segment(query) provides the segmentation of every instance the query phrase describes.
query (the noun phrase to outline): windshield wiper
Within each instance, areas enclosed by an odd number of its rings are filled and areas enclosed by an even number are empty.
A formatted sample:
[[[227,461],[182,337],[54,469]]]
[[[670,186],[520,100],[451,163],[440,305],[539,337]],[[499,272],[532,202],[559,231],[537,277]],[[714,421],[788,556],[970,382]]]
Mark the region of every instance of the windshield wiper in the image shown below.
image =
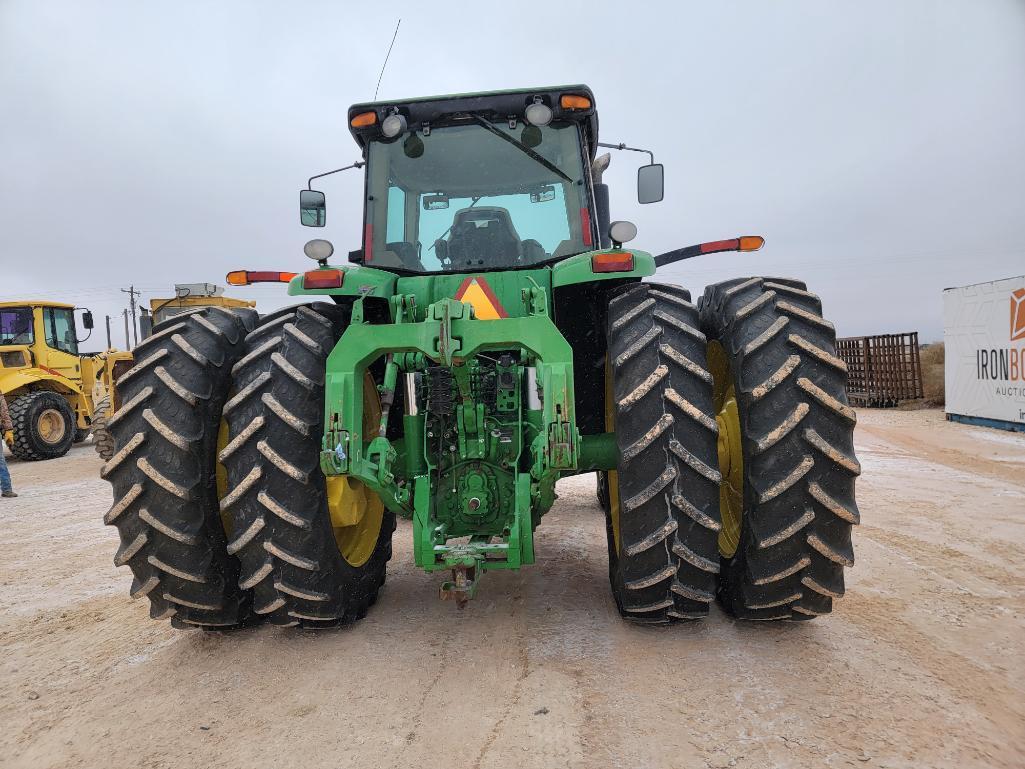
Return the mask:
[[[501,130],[480,115],[472,112],[471,116],[484,128],[498,137],[514,146],[550,171],[556,174],[564,180],[571,183],[574,181],[554,164],[532,149]]]

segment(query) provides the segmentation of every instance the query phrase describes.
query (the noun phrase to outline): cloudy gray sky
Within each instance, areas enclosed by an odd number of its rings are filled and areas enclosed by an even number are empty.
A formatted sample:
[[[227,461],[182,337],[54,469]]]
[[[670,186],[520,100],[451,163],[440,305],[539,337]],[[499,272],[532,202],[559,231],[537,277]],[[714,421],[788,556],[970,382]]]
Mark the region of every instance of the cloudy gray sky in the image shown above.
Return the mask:
[[[100,315],[120,313],[125,297],[117,290],[133,282],[148,297],[169,295],[174,282],[221,282],[230,268],[304,270],[301,246],[313,231],[297,225],[297,192],[309,175],[359,158],[345,125],[347,105],[370,98],[397,17],[403,24],[380,90],[383,98],[585,81],[597,94],[602,139],[652,148],[668,174],[664,203],[640,207],[633,194],[637,158],[618,153],[606,178],[613,186],[613,216],[638,223],[637,246],[657,253],[677,246],[749,233],[765,235],[768,244],[758,255],[719,255],[672,266],[664,276],[699,293],[705,284],[737,275],[768,274],[803,278],[819,294],[842,336],[919,329],[927,340],[941,336],[941,288],[1025,273],[1025,0],[929,0],[662,2],[375,3],[307,2],[85,2],[0,0],[0,301],[34,295],[90,306]],[[342,252],[358,247],[361,182],[353,172],[325,181],[331,224],[321,232]],[[276,286],[235,291],[269,310],[287,301]]]

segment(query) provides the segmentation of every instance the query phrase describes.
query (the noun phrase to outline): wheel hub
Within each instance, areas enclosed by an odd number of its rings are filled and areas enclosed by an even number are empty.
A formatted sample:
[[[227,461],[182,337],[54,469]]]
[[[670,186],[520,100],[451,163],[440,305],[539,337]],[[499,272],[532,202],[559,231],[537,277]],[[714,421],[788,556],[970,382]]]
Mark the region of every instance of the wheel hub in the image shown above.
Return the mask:
[[[360,567],[370,559],[379,538],[384,514],[384,506],[380,498],[359,481],[343,475],[325,477],[325,488],[329,513],[337,548],[342,556],[351,566]],[[368,372],[364,384],[363,430],[365,435],[375,435],[380,423],[382,410],[376,385]]]
[[[63,439],[68,429],[63,414],[55,408],[49,408],[42,411],[39,416],[37,422],[37,428],[40,438],[48,444],[53,445],[59,444]]]

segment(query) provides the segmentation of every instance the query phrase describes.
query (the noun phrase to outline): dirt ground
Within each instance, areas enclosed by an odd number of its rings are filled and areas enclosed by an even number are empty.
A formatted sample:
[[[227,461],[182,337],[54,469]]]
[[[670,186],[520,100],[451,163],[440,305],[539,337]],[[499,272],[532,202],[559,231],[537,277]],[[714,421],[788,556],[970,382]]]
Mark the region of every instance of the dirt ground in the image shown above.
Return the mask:
[[[486,574],[478,597],[463,613],[437,599],[438,579],[412,567],[410,525],[401,521],[387,585],[368,618],[353,628],[316,634],[266,628],[227,634],[176,631],[148,618],[146,604],[128,599],[129,573],[112,567],[117,532],[99,522],[110,503],[109,486],[98,478],[99,460],[87,444],[60,461],[10,464],[20,498],[0,502],[0,767],[509,767],[1021,767],[1025,755],[1025,437],[944,422],[940,412],[860,411],[856,442],[864,473],[858,488],[863,524],[855,533],[857,564],[849,574],[847,595],[832,616],[808,623],[736,623],[715,608],[707,621],[664,628],[636,628],[619,621],[609,592],[602,516],[594,498],[593,475],[560,484],[560,499],[537,532],[538,564],[521,572]]]

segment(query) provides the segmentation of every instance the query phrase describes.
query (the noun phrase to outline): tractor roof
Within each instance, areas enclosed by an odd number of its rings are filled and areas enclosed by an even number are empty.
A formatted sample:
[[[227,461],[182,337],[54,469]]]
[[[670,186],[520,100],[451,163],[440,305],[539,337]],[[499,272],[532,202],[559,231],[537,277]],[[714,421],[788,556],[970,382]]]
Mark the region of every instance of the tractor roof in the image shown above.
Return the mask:
[[[50,307],[70,309],[74,309],[76,305],[59,302],[42,300],[25,300],[19,301],[0,302],[0,309],[16,307]]]
[[[417,126],[425,122],[435,126],[457,121],[468,113],[477,113],[496,120],[504,120],[514,116],[522,121],[526,107],[539,98],[553,110],[555,120],[571,120],[582,125],[592,159],[595,152],[598,133],[598,121],[594,97],[590,87],[581,84],[422,97],[353,104],[348,111],[348,119],[351,133],[364,152],[370,140],[377,136],[381,122],[395,108],[405,116],[410,126]],[[561,97],[565,95],[585,96],[590,102],[591,107],[584,109],[570,109],[561,107]],[[365,128],[352,127],[354,116],[372,111],[376,113],[377,118],[373,124]]]

